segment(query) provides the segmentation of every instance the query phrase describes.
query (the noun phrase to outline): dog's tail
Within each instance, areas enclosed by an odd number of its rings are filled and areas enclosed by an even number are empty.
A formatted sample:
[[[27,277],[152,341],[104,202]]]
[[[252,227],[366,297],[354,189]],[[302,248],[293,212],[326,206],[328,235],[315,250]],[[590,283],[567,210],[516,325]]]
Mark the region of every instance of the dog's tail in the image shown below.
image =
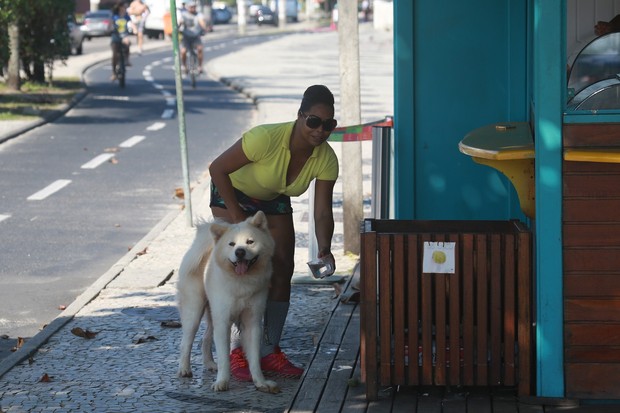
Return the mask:
[[[183,277],[195,275],[201,278],[204,273],[206,264],[214,244],[214,240],[209,228],[211,224],[207,222],[199,222],[197,226],[196,234],[193,242],[189,249],[184,256],[180,265],[179,272],[179,276]]]

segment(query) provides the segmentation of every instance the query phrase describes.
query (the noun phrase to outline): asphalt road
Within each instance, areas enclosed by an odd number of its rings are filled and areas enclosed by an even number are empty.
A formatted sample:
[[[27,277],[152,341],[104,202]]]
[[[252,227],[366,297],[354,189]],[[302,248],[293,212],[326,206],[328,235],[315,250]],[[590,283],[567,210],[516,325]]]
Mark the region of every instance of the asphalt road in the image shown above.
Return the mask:
[[[60,119],[0,145],[0,162],[3,178],[0,182],[0,235],[2,242],[0,253],[0,332],[0,354],[19,337],[30,338],[56,316],[154,227],[167,213],[181,208],[183,201],[174,197],[176,189],[182,187],[182,176],[178,121],[172,55],[167,51],[132,56],[132,66],[128,72],[126,89],[110,81],[111,68],[108,62],[92,67],[84,77],[89,93],[81,102]],[[253,123],[255,113],[252,101],[204,75],[194,91],[185,81],[184,98],[190,171],[192,183],[203,177],[209,162]],[[205,41],[206,59],[263,41],[270,37]],[[106,39],[92,39],[93,47],[108,47]]]

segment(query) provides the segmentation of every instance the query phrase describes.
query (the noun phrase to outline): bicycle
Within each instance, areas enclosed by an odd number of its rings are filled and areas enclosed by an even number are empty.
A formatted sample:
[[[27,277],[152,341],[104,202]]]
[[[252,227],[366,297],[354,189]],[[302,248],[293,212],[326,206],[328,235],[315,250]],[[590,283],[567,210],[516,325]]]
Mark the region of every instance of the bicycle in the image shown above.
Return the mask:
[[[189,52],[188,73],[190,76],[191,84],[194,89],[196,88],[196,78],[201,74],[199,63],[198,55],[195,47],[190,47]]]
[[[125,61],[127,53],[128,46],[122,42],[122,40],[113,42],[113,52],[117,57],[116,62],[116,66],[114,69],[114,73],[118,81],[121,88],[125,88],[126,74],[126,65]],[[121,52],[119,54],[119,48]]]

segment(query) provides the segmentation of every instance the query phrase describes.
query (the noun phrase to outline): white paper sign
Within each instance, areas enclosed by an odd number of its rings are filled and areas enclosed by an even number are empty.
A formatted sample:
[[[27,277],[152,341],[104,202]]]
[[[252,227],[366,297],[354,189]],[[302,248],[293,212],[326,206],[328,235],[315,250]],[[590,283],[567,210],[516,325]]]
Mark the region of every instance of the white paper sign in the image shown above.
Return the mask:
[[[423,273],[448,273],[455,274],[455,242],[424,242],[423,267]]]

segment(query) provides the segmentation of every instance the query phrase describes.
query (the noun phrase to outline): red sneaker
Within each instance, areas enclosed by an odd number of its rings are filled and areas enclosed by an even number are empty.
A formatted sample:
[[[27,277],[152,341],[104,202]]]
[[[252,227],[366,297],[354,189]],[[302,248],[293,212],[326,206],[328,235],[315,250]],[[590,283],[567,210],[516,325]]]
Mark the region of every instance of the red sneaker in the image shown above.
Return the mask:
[[[301,368],[295,366],[288,360],[286,356],[281,350],[279,346],[276,346],[273,353],[263,357],[261,360],[261,369],[265,372],[275,373],[292,378],[299,378],[303,374],[304,370]]]
[[[252,381],[252,379],[247,360],[246,361],[245,355],[240,347],[233,350],[230,355],[230,365],[231,373],[234,378],[239,381]]]

